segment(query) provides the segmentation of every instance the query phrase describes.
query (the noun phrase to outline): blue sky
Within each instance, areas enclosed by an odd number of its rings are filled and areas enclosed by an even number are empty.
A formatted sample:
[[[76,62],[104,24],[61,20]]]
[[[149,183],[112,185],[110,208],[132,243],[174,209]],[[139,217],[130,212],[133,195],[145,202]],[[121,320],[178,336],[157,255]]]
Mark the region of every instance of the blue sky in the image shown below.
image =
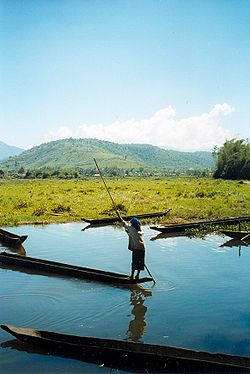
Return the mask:
[[[67,0],[0,0],[0,42],[1,46],[0,77],[1,112],[0,117],[0,140],[12,145],[28,148],[41,143],[65,137],[93,137],[121,143],[147,143],[169,148],[188,150],[208,150],[232,137],[249,138],[250,98],[250,1],[244,0]]]

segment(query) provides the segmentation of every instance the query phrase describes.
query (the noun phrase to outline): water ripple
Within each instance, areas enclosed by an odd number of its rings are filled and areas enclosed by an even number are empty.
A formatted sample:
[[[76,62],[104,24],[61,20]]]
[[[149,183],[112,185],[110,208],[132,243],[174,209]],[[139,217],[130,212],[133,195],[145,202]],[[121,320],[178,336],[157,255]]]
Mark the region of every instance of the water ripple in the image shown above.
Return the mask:
[[[176,288],[173,282],[169,280],[165,280],[163,281],[157,281],[157,283],[155,287],[157,288],[157,291],[171,291],[175,289]]]

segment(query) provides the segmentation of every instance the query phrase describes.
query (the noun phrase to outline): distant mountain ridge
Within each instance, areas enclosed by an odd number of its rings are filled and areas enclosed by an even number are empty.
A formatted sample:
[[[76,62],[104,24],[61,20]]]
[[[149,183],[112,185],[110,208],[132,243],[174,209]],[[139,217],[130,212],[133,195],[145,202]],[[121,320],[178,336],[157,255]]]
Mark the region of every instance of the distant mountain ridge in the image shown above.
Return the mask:
[[[99,161],[101,167],[116,167],[124,169],[131,168],[170,169],[201,169],[212,168],[214,164],[212,153],[200,151],[194,152],[184,152],[164,149],[156,146],[145,144],[120,144],[91,138],[79,139],[70,138],[66,139],[53,141],[36,146],[4,161],[0,161],[0,167],[12,170],[22,167],[26,169],[35,169],[48,167],[61,169],[64,168],[93,168],[93,157]]]
[[[13,146],[7,144],[1,141],[0,142],[0,160],[2,160],[8,158],[8,157],[18,155],[23,152],[23,149]]]

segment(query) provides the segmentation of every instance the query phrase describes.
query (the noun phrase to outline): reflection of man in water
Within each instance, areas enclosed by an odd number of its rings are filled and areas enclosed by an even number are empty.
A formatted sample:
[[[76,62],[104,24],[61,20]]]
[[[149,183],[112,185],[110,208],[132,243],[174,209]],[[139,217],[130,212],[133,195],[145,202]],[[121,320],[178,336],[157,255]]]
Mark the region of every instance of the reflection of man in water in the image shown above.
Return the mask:
[[[134,319],[130,321],[129,326],[127,333],[127,340],[131,340],[136,342],[140,340],[144,333],[145,327],[146,325],[145,314],[147,310],[147,307],[143,305],[144,301],[144,300],[143,296],[141,292],[137,290],[133,290],[131,293],[130,301],[133,306],[131,313],[132,314],[133,314],[135,318]]]

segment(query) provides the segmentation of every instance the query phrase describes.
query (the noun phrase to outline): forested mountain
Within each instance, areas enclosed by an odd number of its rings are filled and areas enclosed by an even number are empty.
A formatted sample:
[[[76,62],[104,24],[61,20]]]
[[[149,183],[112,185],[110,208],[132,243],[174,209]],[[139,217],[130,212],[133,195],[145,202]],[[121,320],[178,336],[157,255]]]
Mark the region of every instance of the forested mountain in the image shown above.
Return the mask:
[[[7,160],[0,162],[1,169],[16,170],[21,168],[28,169],[50,168],[59,169],[67,168],[82,169],[94,168],[93,158],[96,158],[101,168],[116,168],[126,170],[133,168],[142,169],[146,168],[150,170],[174,170],[203,169],[212,168],[214,164],[212,153],[208,152],[183,152],[171,150],[166,150],[155,146],[143,144],[120,144],[94,139],[69,139],[53,141],[32,148],[15,157],[11,157]]]
[[[23,149],[13,146],[11,146],[1,141],[0,142],[0,160],[6,159],[11,156],[19,155],[22,151],[23,153]]]

